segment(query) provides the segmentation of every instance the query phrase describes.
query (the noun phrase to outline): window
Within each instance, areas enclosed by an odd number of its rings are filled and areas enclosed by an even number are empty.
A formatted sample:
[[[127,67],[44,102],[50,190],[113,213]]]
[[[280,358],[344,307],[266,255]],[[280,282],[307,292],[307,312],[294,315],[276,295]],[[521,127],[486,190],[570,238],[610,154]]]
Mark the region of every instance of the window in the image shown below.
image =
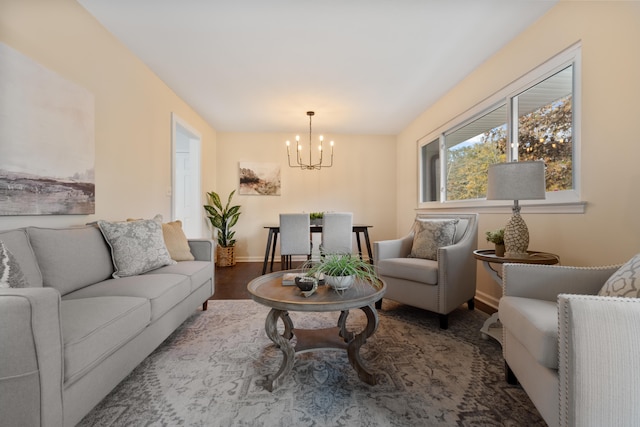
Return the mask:
[[[577,201],[576,126],[577,112],[575,107],[577,95],[575,88],[580,87],[576,84],[579,59],[579,46],[570,49],[522,78],[457,120],[446,125],[419,141],[420,174],[419,193],[421,207],[435,207],[434,202],[440,204],[466,202],[476,205],[485,203],[488,165],[508,161],[545,160],[547,199],[554,202]]]

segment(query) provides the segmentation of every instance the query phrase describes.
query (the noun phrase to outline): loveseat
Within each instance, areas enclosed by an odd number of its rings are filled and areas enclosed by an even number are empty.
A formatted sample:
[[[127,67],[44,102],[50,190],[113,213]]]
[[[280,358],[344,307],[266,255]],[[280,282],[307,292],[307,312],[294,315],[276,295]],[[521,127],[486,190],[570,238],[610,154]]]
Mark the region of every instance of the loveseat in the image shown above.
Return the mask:
[[[187,252],[193,255],[193,260],[175,262],[169,259],[164,266],[136,274],[117,264],[128,258],[134,261],[139,254],[149,249],[148,242],[120,249],[125,253],[114,254],[116,248],[96,224],[80,227],[54,229],[31,227],[0,232],[0,242],[15,264],[26,287],[0,288],[0,424],[10,426],[74,426],[189,316],[202,304],[205,310],[207,301],[214,291],[214,242],[206,239],[189,240]],[[167,256],[156,252],[151,252],[151,259]]]
[[[628,285],[637,296],[640,280],[640,257],[636,257],[635,272],[622,266],[582,267],[511,264],[503,264],[503,296],[499,303],[499,315],[503,328],[503,350],[507,381],[513,384],[519,382],[549,426],[640,426],[640,406],[637,401],[640,391],[640,298],[614,297]]]

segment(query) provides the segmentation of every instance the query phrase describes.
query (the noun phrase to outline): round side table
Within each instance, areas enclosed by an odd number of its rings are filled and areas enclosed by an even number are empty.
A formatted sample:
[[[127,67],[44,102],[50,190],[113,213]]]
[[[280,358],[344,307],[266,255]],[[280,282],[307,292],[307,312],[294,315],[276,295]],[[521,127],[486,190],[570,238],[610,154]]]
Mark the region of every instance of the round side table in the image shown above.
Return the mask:
[[[527,251],[527,257],[512,258],[508,257],[500,257],[495,254],[495,250],[476,250],[472,253],[478,261],[482,261],[486,270],[494,280],[497,283],[502,287],[503,286],[501,274],[501,269],[496,269],[492,266],[496,264],[512,263],[535,264],[554,265],[560,262],[559,256],[551,253],[534,251]],[[502,344],[502,328],[499,319],[499,314],[497,311],[485,321],[481,329],[482,337],[486,339],[492,337]]]

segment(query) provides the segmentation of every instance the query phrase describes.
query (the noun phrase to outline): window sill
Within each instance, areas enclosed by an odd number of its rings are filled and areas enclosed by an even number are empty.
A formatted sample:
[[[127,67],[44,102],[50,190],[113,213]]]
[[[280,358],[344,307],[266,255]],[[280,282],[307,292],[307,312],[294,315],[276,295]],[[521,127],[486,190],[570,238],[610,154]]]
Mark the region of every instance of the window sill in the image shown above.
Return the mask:
[[[513,202],[502,201],[473,200],[475,201],[443,202],[445,203],[435,202],[421,203],[416,212],[426,212],[434,210],[448,210],[461,212],[465,212],[469,211],[484,214],[503,214],[512,212]],[[520,201],[521,212],[528,214],[584,214],[586,210],[586,201],[569,201],[565,202],[557,201]]]

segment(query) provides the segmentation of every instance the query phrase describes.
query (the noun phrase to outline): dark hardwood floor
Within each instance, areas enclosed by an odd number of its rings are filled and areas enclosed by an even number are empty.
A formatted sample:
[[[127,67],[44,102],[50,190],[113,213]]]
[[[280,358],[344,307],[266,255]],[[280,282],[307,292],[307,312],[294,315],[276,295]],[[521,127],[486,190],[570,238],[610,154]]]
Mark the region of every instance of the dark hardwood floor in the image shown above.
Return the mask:
[[[214,295],[209,299],[214,300],[237,299],[251,299],[250,295],[247,290],[247,284],[253,279],[261,275],[263,262],[238,262],[235,266],[225,267],[220,267],[216,266],[215,273],[215,290]],[[497,310],[476,299],[476,308],[491,315]],[[280,262],[274,263],[274,271],[280,271]],[[298,267],[294,264],[294,268]]]
[[[210,298],[211,300],[228,299],[251,299],[250,295],[247,290],[247,284],[253,279],[262,275],[263,262],[238,262],[235,266],[223,267],[216,266],[215,273],[215,290],[214,295]],[[280,271],[280,262],[274,263],[274,271]]]

